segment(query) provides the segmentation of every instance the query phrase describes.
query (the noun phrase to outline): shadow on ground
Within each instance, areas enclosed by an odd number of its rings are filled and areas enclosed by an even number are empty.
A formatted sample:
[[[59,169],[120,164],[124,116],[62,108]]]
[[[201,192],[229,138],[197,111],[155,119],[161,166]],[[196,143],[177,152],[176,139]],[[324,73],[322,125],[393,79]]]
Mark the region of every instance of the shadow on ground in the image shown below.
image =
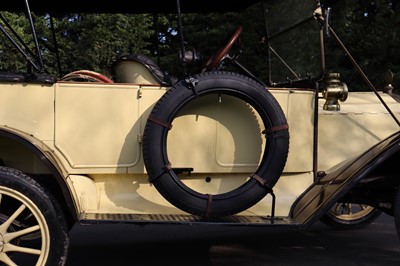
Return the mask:
[[[109,225],[75,226],[71,232],[71,242],[70,253],[67,265],[71,266],[88,265],[111,265],[115,266],[134,265],[175,265],[187,265],[200,266],[207,265],[226,266],[291,265],[322,265],[326,266],[335,265],[345,266],[350,265],[375,265],[396,266],[400,265],[400,243],[395,228],[393,218],[384,214],[374,223],[363,229],[347,231],[334,231],[320,222],[305,231],[278,227],[274,228],[221,227],[207,226],[196,226],[148,225],[143,227],[128,225]]]

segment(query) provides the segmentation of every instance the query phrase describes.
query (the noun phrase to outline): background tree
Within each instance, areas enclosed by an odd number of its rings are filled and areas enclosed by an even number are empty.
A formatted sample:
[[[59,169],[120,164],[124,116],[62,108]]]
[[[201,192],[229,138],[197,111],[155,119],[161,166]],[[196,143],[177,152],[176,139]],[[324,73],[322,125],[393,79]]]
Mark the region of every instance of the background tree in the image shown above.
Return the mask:
[[[153,32],[150,27],[152,19],[150,15],[98,14],[72,14],[59,18],[53,18],[57,43],[63,74],[79,69],[88,69],[110,75],[110,67],[113,61],[119,56],[130,53],[146,53],[150,37]],[[48,51],[46,59],[48,63],[54,66],[55,59],[54,41],[43,37],[43,46],[47,47]],[[48,25],[46,21],[41,20],[43,24],[37,23],[42,28],[37,32],[46,32],[46,36],[51,36]]]
[[[179,59],[181,48],[176,14],[160,14],[156,16],[150,14],[69,14],[52,18],[47,14],[35,14],[34,19],[39,41],[47,72],[58,77],[75,70],[86,69],[97,71],[111,77],[110,66],[118,56],[130,53],[139,53],[149,56],[170,74],[181,78],[185,73],[183,66]],[[226,44],[227,40],[240,24],[244,29],[239,44],[234,52],[242,52],[239,61],[253,73],[266,83],[269,79],[268,64],[275,60],[262,40],[266,33],[263,9],[268,9],[267,17],[274,16],[277,22],[275,29],[295,23],[295,16],[303,18],[312,15],[313,7],[302,9],[299,5],[315,5],[313,1],[289,1],[267,1],[266,6],[254,5],[243,11],[237,12],[198,14],[183,14],[183,32],[186,50],[194,50],[202,60],[194,64],[186,64],[186,70],[189,74],[201,71],[204,61]],[[365,0],[347,1],[322,0],[323,5],[333,7],[333,27],[352,54],[379,89],[384,86],[384,73],[390,69],[395,75],[394,86],[400,87],[400,48],[399,44],[400,26],[399,8],[393,0],[383,0],[369,1]],[[315,22],[312,27],[281,41],[275,41],[274,47],[302,76],[317,69],[319,62],[315,43],[316,37],[310,33],[315,31]],[[342,79],[353,90],[363,90],[368,89],[353,68],[346,55],[332,38],[326,38],[326,56],[327,70],[341,73]],[[0,38],[0,70],[22,72],[26,71],[26,64],[15,48],[4,38]],[[29,26],[24,16],[1,12],[7,18],[32,50],[32,38],[29,34]],[[276,68],[275,72],[285,77],[288,70]],[[54,24],[56,43],[50,30],[50,24]],[[58,57],[63,68],[58,69]],[[55,44],[59,50],[57,55],[55,48]]]
[[[369,77],[374,85],[381,89],[386,85],[384,77],[389,69],[395,74],[394,82],[395,88],[400,88],[400,32],[399,6],[394,4],[394,1],[381,0],[373,1],[361,1],[328,1],[333,10],[333,19],[332,26],[339,36],[345,43],[349,51]],[[352,90],[368,90],[365,83],[354,69],[347,56],[342,50],[338,49],[338,45],[332,37],[327,40],[327,64],[330,69],[341,73],[342,79],[351,85]]]
[[[25,71],[27,65],[24,59],[21,54],[15,46],[7,39],[2,35],[0,35],[0,70],[6,70],[12,72],[16,72]],[[0,15],[7,21],[12,22],[12,26],[14,30],[19,36],[23,36],[23,39],[30,49],[34,49],[31,35],[29,29],[27,20],[23,14],[17,14],[4,12]],[[2,22],[2,26],[5,27],[5,26]],[[9,35],[12,33],[8,31]]]

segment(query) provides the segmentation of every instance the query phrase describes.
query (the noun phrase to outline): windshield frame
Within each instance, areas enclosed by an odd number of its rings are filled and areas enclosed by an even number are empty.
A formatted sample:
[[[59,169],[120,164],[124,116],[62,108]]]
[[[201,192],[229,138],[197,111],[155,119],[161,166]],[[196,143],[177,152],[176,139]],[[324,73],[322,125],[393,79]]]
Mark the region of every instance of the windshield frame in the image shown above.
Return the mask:
[[[268,51],[268,74],[269,78],[268,82],[268,86],[273,87],[299,87],[308,86],[312,83],[323,80],[325,73],[325,63],[324,40],[324,13],[319,0],[316,0],[315,10],[308,16],[293,24],[290,24],[285,27],[281,28],[277,31],[270,33],[270,26],[268,20],[268,14],[266,6],[263,8],[266,27],[266,34],[265,41]],[[319,50],[319,67],[318,72],[313,75],[308,75],[299,76],[291,67],[275,50],[272,44],[272,42],[276,39],[299,30],[299,28],[313,21],[315,21],[318,25],[318,36]],[[275,80],[273,76],[272,58],[276,57],[293,76],[295,78],[291,78],[286,76],[280,80]]]

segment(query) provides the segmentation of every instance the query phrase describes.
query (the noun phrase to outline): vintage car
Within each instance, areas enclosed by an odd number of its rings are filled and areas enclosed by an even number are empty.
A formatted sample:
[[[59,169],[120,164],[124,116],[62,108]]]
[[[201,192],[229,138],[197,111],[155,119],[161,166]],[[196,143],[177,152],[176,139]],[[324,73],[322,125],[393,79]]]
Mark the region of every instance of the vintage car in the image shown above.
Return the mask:
[[[244,29],[239,25],[225,46],[206,61],[203,70],[171,82],[153,62],[140,55],[132,54],[120,58],[111,65],[116,76],[111,78],[92,70],[79,69],[59,79],[42,72],[30,54],[25,54],[33,73],[11,73],[4,70],[0,73],[0,261],[7,265],[25,264],[20,255],[33,257],[36,265],[64,265],[67,260],[70,230],[76,224],[124,223],[149,224],[205,224],[266,227],[279,225],[304,229],[320,220],[334,228],[359,228],[370,224],[383,212],[393,216],[400,236],[400,180],[396,166],[400,158],[400,100],[389,87],[376,89],[331,26],[331,9],[317,1],[309,1],[305,18],[282,29],[280,20],[275,27],[269,16],[266,25],[271,25],[264,40],[269,56],[270,81],[262,81],[239,63],[240,58],[230,52]],[[125,13],[176,12],[179,21],[182,15],[180,11],[199,12],[240,9],[260,3],[249,1],[227,5],[219,1],[202,1],[201,5],[188,1],[148,0],[142,5],[116,0],[110,5],[105,1],[86,6],[74,0],[67,3],[32,0],[0,3],[0,11],[17,12],[27,9],[27,17],[32,21],[30,12],[118,12]],[[313,24],[320,43],[318,71],[299,76],[279,54],[280,46],[291,43],[284,39],[287,32],[295,31],[306,23]],[[371,91],[351,91],[335,70],[324,68],[324,36],[329,35],[337,41]],[[3,18],[0,27],[4,36],[23,52],[8,29],[8,24]],[[237,71],[223,69],[224,65],[234,67]],[[279,20],[287,18],[276,13]],[[280,11],[269,10],[268,15]],[[182,60],[186,51],[182,50]]]

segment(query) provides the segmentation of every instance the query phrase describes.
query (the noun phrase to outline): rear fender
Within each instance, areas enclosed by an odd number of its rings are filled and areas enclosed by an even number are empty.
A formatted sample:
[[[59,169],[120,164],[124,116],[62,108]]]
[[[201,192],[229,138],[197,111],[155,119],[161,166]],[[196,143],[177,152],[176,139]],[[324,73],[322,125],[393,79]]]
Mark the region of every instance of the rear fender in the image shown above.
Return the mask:
[[[68,210],[69,213],[75,217],[72,218],[76,220],[76,213],[72,198],[66,181],[66,177],[67,175],[61,164],[57,163],[57,159],[53,154],[49,147],[31,135],[6,127],[0,127],[0,164],[9,167],[19,170],[29,175],[40,183],[52,184],[51,189],[56,191],[51,191],[61,202]]]

